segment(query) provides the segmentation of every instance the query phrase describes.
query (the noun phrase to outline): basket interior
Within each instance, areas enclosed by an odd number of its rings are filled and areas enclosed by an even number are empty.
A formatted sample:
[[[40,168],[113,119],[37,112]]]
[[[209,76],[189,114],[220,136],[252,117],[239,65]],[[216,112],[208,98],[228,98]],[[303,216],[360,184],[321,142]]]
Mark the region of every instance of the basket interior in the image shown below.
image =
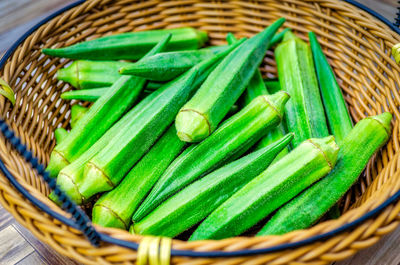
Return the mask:
[[[379,184],[386,182],[390,176],[389,172],[397,171],[397,155],[399,149],[398,128],[400,99],[399,90],[399,68],[391,57],[391,48],[396,42],[400,42],[400,37],[389,29],[386,25],[347,3],[334,0],[316,1],[275,0],[252,1],[134,1],[125,0],[121,1],[91,1],[95,4],[75,8],[45,24],[26,39],[10,57],[0,75],[13,87],[17,97],[16,103],[13,108],[8,101],[0,100],[1,114],[39,159],[44,163],[48,162],[49,155],[55,144],[53,131],[58,127],[68,128],[70,115],[70,102],[61,99],[59,94],[71,89],[70,85],[56,79],[56,71],[69,63],[67,59],[52,58],[41,54],[40,50],[45,47],[61,47],[111,34],[152,29],[191,26],[207,31],[210,38],[208,45],[218,45],[225,44],[226,33],[233,32],[237,37],[252,36],[280,17],[286,17],[285,27],[289,27],[305,41],[310,30],[315,32],[335,72],[349,108],[354,123],[367,116],[389,111],[394,115],[393,126],[393,134],[387,145],[371,160],[358,182],[347,194],[340,204],[342,212],[348,211],[355,202],[364,200],[373,195],[380,185],[372,186],[374,179],[379,178]],[[51,204],[46,197],[49,191],[45,184],[35,174],[26,163],[12,151],[10,156],[17,165],[16,170],[18,178],[23,182],[43,200]],[[272,50],[268,52],[261,69],[264,76],[269,78],[276,77],[276,67]]]

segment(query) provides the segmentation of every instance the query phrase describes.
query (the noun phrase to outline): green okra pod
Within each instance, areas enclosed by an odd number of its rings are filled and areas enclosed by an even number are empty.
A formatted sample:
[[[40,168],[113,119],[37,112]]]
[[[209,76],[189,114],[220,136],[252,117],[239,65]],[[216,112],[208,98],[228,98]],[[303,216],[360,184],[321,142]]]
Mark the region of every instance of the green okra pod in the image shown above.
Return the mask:
[[[289,31],[285,33],[283,41],[279,44],[275,50],[275,56],[277,64],[279,78],[280,84],[282,89],[290,94],[291,98],[288,102],[285,113],[285,121],[288,131],[296,133],[291,145],[295,147],[306,139],[324,137],[329,135],[327,124],[317,81],[310,47],[306,43]]]
[[[335,137],[336,141],[340,144],[340,143],[352,129],[352,121],[348,111],[340,88],[337,82],[335,75],[326,58],[322,50],[314,33],[309,31],[309,39],[318,80],[322,98],[327,119],[330,131]]]
[[[104,60],[136,60],[141,58],[168,34],[172,34],[172,37],[166,48],[168,51],[181,50],[189,50],[196,49],[204,45],[208,38],[207,33],[193,28],[185,27],[187,28],[165,29],[126,33],[117,34],[79,43],[66,47],[54,49],[42,48],[42,52],[47,55],[73,59]]]
[[[71,107],[71,117],[70,122],[71,128],[74,128],[77,122],[86,114],[89,109],[78,104],[76,104]]]
[[[273,164],[263,172],[243,187],[208,216],[197,228],[190,237],[190,240],[219,239],[236,236],[244,232],[259,222],[264,218],[316,181],[329,173],[336,163],[337,155],[339,149],[334,140],[333,136],[311,139],[305,141],[285,156]]]
[[[61,127],[59,128],[57,128],[54,132],[55,137],[56,141],[56,144],[60,144],[67,136],[68,135],[68,131],[65,129]]]
[[[226,57],[221,62],[209,76],[197,92],[182,108],[179,112],[175,121],[178,135],[183,141],[192,142],[197,142],[202,140],[209,136],[216,128],[242,93],[262,60],[269,46],[270,40],[278,29],[284,23],[285,19],[281,18],[266,29],[252,38],[247,40]]]
[[[134,103],[145,85],[145,79],[133,76],[123,76],[117,80],[109,90],[91,106],[87,113],[81,118],[71,130],[66,139],[54,148],[50,156],[50,160],[47,169],[52,177],[56,177],[60,170],[78,157],[84,152],[106,132]],[[152,55],[162,50],[171,37],[169,34],[157,45],[150,51],[148,55]]]
[[[118,132],[112,140],[85,165],[84,172],[85,179],[80,183],[75,183],[78,187],[77,193],[83,198],[88,199],[97,193],[110,190],[115,187],[132,167],[148,150],[164,131],[172,122],[180,108],[201,84],[218,61],[228,54],[236,46],[232,46],[228,51],[219,53],[212,58],[202,62],[176,79],[171,81],[148,96],[151,100],[136,118],[132,120],[128,126]]]
[[[288,145],[293,137],[291,133],[276,142],[264,148],[249,154],[218,169],[191,184],[164,202],[152,212],[138,223],[133,224],[133,230],[136,234],[153,235],[170,237],[174,237],[190,228],[205,218],[216,208],[226,200],[239,189],[267,168],[274,159],[278,153],[282,151],[284,147]]]
[[[162,173],[170,164],[173,160],[183,149],[186,144],[177,137],[175,128],[173,124],[154,145],[149,151],[130,171],[118,186],[114,189],[102,195],[93,207],[92,217],[92,221],[96,224],[106,227],[112,227],[128,229],[132,216],[134,212],[148,193]],[[130,192],[135,189],[135,192]]]
[[[135,213],[133,217],[133,222],[138,222],[164,201],[171,196],[203,175],[217,168],[227,162],[238,157],[248,150],[252,145],[278,124],[281,120],[285,103],[289,99],[289,95],[285,92],[281,92],[270,96],[260,96],[253,100],[250,104],[227,120],[209,137],[198,144],[188,148],[170,165],[157,182],[148,196]]]
[[[346,192],[355,182],[367,164],[372,155],[387,142],[390,136],[391,128],[390,124],[392,116],[390,113],[384,113],[379,115],[366,118],[358,122],[355,126],[341,142],[337,163],[334,169],[324,178],[303,192],[277,211],[257,235],[284,234],[297,229],[305,229],[312,225],[320,219]]]

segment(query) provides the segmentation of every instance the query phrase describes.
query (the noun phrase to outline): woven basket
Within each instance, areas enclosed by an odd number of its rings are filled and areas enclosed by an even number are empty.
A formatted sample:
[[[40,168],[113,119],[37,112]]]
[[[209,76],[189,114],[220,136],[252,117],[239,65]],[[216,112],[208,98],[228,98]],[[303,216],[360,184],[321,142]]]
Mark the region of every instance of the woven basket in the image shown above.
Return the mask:
[[[7,101],[0,99],[1,116],[15,133],[41,163],[46,164],[55,142],[53,133],[56,127],[68,127],[70,112],[69,102],[60,99],[60,93],[71,89],[70,85],[57,81],[55,72],[67,64],[69,60],[46,57],[39,50],[44,47],[60,47],[110,34],[140,30],[192,26],[209,32],[211,45],[225,44],[225,34],[232,31],[237,37],[252,36],[281,16],[287,19],[285,26],[291,28],[305,40],[308,31],[314,31],[320,38],[320,42],[336,74],[355,122],[367,116],[389,111],[394,115],[393,134],[387,145],[372,159],[358,182],[341,202],[342,215],[339,219],[322,222],[307,230],[296,231],[282,236],[252,237],[238,237],[216,241],[204,241],[188,242],[173,240],[171,263],[178,264],[306,264],[324,264],[347,258],[360,250],[374,244],[384,235],[394,230],[400,221],[400,202],[396,202],[400,194],[399,108],[400,104],[400,68],[390,56],[391,47],[400,41],[400,35],[386,23],[352,4],[343,1],[329,0],[202,1],[192,0],[161,1],[109,0],[92,0],[73,4],[44,21],[25,36],[2,59],[0,76],[16,91],[17,100],[14,107]],[[47,199],[50,188],[2,134],[0,141],[0,157],[6,168],[0,176],[0,202],[15,218],[38,238],[62,254],[86,264],[130,264],[137,260],[137,251],[102,241],[99,247],[94,247],[81,232],[63,223],[42,211],[18,192],[6,177],[6,169],[31,194],[47,208],[69,218],[69,216]],[[144,237],[131,235],[126,231],[96,227],[97,231],[109,236],[107,242],[127,242],[140,243]],[[261,68],[265,77],[275,77],[276,71],[273,54],[269,51]]]

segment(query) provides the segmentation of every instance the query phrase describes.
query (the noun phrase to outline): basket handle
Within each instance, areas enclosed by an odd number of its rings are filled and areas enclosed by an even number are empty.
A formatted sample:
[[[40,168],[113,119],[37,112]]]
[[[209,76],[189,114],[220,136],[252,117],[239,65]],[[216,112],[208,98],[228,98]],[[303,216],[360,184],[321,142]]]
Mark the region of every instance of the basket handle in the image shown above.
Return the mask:
[[[45,204],[36,198],[23,187],[8,170],[2,161],[0,159],[0,169],[13,186],[32,203],[51,216],[82,232],[94,246],[99,246],[100,240],[100,236],[93,226],[90,219],[83,210],[74,203],[58,186],[55,179],[50,177],[44,166],[38,162],[38,159],[34,156],[14,133],[3,119],[0,119],[0,130],[8,141],[9,140],[12,145],[32,166],[44,180],[54,192],[62,204],[62,209],[71,214],[71,218],[69,218],[52,210]]]

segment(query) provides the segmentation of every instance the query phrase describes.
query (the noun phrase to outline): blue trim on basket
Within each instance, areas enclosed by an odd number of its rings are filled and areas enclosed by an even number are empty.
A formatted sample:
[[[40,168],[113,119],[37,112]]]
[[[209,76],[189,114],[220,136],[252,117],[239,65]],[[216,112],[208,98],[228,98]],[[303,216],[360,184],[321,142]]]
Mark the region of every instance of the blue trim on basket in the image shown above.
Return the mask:
[[[16,149],[38,172],[48,184],[50,188],[54,190],[63,202],[63,209],[73,215],[70,219],[52,210],[45,204],[29,193],[15,178],[8,170],[0,159],[0,169],[13,186],[32,203],[44,212],[67,225],[80,230],[84,233],[93,245],[98,246],[100,240],[101,241],[136,250],[138,249],[138,244],[133,242],[119,239],[110,236],[106,234],[97,232],[91,224],[90,218],[61,191],[57,188],[55,179],[50,178],[43,165],[38,163],[38,161],[20,140],[9,128],[5,121],[0,119],[0,130]],[[175,256],[198,257],[226,257],[245,256],[263,254],[296,248],[333,237],[342,232],[352,229],[383,211],[387,207],[400,199],[400,190],[376,208],[357,219],[338,228],[323,234],[317,235],[297,242],[284,244],[266,248],[258,249],[252,249],[226,252],[222,251],[208,251],[202,252],[182,250],[171,250],[171,255]],[[31,34],[41,26],[53,18],[74,7],[86,1],[84,0],[79,0],[61,9],[50,15],[31,28],[15,42],[0,60],[0,68],[4,67],[7,60],[21,43]],[[341,0],[351,4],[371,14],[386,24],[394,31],[400,35],[400,29],[378,13],[353,0]]]

